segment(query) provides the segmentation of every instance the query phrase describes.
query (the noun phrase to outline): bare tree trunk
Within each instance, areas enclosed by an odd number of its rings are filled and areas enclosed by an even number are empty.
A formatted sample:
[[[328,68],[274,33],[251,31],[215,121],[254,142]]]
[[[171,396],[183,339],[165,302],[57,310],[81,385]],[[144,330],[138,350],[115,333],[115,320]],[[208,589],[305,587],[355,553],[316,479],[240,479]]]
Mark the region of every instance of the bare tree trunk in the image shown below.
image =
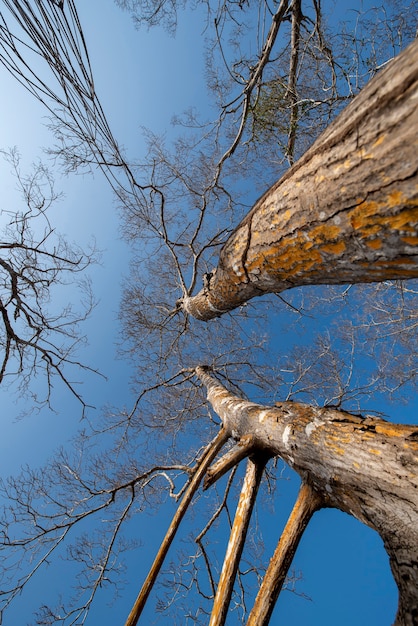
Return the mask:
[[[267,407],[244,400],[232,394],[203,368],[197,368],[196,373],[207,389],[208,400],[222,420],[224,428],[236,439],[253,436],[254,449],[281,456],[307,482],[313,487],[326,506],[337,508],[355,517],[378,532],[384,543],[399,592],[399,603],[396,626],[412,626],[418,623],[418,426],[393,424],[371,416],[363,417],[333,408],[319,408],[295,402],[283,402],[274,407]]]
[[[154,585],[170,546],[176,534],[182,519],[190,504],[205,474],[208,467],[228,438],[228,431],[221,430],[216,437],[206,449],[196,468],[192,479],[178,507],[160,547],[149,572],[126,621],[124,626],[135,626],[138,622],[150,593]]]
[[[417,228],[418,220],[418,41],[415,41],[370,82],[295,165],[258,201],[248,215],[238,226],[221,250],[218,266],[205,286],[196,296],[184,298],[182,307],[198,319],[207,320],[233,309],[254,297],[271,292],[280,292],[295,286],[314,284],[335,284],[369,282],[418,276]]]
[[[247,626],[268,626],[276,602],[282,589],[285,579],[302,536],[314,512],[321,507],[322,501],[318,494],[306,483],[302,483],[297,500],[279,541],[274,554],[270,562],[247,622]]]
[[[245,542],[253,508],[257,495],[265,464],[269,457],[265,455],[258,456],[248,459],[246,472],[235,516],[219,581],[210,619],[209,626],[225,626],[228,611],[238,568]]]

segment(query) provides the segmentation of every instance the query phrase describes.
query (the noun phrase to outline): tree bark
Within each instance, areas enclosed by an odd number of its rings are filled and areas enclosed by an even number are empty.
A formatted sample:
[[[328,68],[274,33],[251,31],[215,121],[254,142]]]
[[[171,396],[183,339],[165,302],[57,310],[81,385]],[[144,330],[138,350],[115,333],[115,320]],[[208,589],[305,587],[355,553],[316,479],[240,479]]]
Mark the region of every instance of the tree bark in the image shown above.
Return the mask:
[[[275,552],[270,562],[247,622],[247,626],[268,626],[274,607],[281,591],[297,548],[305,530],[314,512],[321,508],[322,501],[319,495],[307,483],[302,483],[297,500],[276,548]]]
[[[186,490],[173,518],[152,565],[125,623],[125,626],[136,626],[144,608],[150,593],[155,583],[168,551],[176,534],[180,524],[210,464],[228,439],[228,432],[221,430],[205,451],[196,468],[192,479]]]
[[[207,284],[196,296],[183,298],[183,309],[198,319],[209,320],[241,305],[250,299],[271,292],[281,292],[297,285],[362,283],[418,276],[418,163],[417,156],[418,134],[418,41],[415,41],[372,80],[336,119],[297,163],[271,188],[258,201],[232,234],[221,250],[218,265]]]
[[[259,455],[248,460],[246,472],[232,528],[212,610],[209,626],[223,626],[226,622],[229,606],[238,569],[247,534],[253,508],[257,495],[264,468],[268,457],[264,455]]]
[[[197,368],[196,373],[207,389],[208,400],[223,422],[223,426],[236,440],[252,435],[255,450],[281,456],[316,492],[325,506],[337,508],[355,517],[379,533],[389,556],[392,572],[399,591],[399,603],[395,626],[417,626],[418,619],[418,426],[393,424],[372,416],[364,417],[328,407],[321,408],[294,402],[283,402],[273,407],[262,406],[242,399],[229,392],[205,368]]]

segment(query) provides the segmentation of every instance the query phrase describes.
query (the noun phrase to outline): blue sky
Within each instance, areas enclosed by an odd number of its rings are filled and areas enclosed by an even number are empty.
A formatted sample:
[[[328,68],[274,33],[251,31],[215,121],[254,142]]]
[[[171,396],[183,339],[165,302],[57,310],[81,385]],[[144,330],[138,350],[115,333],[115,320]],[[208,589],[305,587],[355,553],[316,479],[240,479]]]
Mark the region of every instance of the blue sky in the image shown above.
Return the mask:
[[[139,127],[144,126],[170,137],[172,116],[193,104],[203,112],[208,106],[203,67],[201,22],[195,14],[183,14],[175,39],[160,29],[135,31],[129,17],[108,0],[92,0],[79,6],[79,12],[85,31],[98,91],[114,135],[131,156],[141,157],[145,148]],[[304,575],[297,592],[309,596],[311,601],[289,592],[282,593],[271,624],[291,623],[295,626],[383,626],[391,624],[396,610],[397,593],[389,571],[388,560],[378,536],[355,520],[337,511],[322,511],[315,516],[304,537],[292,568]],[[94,288],[99,303],[86,327],[89,343],[82,357],[93,366],[99,365],[109,380],[96,379],[89,384],[87,399],[99,407],[108,402],[115,405],[128,404],[132,398],[129,382],[130,364],[115,358],[118,327],[117,316],[123,276],[127,274],[129,251],[119,236],[119,220],[112,197],[102,177],[80,176],[57,179],[57,189],[63,189],[65,196],[50,218],[57,229],[83,246],[93,235],[103,253],[101,264],[91,270]],[[57,390],[56,415],[46,412],[16,421],[21,410],[20,401],[11,389],[0,391],[2,434],[0,441],[0,469],[2,477],[14,473],[24,464],[41,465],[56,448],[70,439],[80,427],[80,409],[63,390]],[[0,147],[17,146],[26,165],[42,155],[42,149],[50,144],[51,138],[43,124],[45,111],[0,68],[1,92],[8,95],[0,100]],[[130,609],[174,506],[168,502],[158,515],[142,514],[129,525],[129,532],[144,539],[143,547],[129,556],[129,583],[118,600],[109,608],[106,597],[98,598],[87,624],[122,624]],[[37,602],[71,584],[69,564],[60,561],[51,566],[17,601],[4,620],[5,626],[19,626],[30,622]],[[291,502],[297,492],[298,481],[287,472],[288,480],[279,483],[275,516],[265,516],[263,534],[266,545],[273,550]],[[6,167],[0,163],[3,204],[14,201],[13,186]],[[143,623],[154,623],[153,598]],[[394,410],[393,419],[401,419],[403,414]],[[350,6],[355,9],[361,3],[351,2]]]

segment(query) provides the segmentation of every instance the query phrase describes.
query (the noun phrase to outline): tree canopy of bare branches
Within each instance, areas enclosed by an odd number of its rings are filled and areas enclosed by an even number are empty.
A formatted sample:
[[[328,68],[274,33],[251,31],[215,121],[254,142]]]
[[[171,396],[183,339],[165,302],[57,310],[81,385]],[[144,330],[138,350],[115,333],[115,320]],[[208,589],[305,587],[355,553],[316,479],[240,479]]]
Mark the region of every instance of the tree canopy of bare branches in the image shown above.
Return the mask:
[[[163,566],[165,591],[157,600],[158,611],[171,622],[222,625],[233,609],[240,623],[267,624],[304,530],[317,510],[330,505],[355,516],[382,536],[400,594],[396,626],[412,626],[417,618],[416,543],[416,426],[390,424],[372,404],[381,395],[387,401],[404,402],[416,387],[416,283],[398,280],[416,277],[416,258],[409,274],[416,237],[416,170],[412,122],[416,117],[416,44],[398,56],[415,35],[416,6],[389,2],[346,23],[331,23],[331,6],[317,0],[268,1],[174,2],[155,0],[117,1],[119,6],[131,12],[138,27],[162,25],[173,34],[184,9],[200,11],[205,29],[208,89],[216,108],[213,118],[190,109],[174,118],[176,134],[173,143],[144,130],[148,150],[140,159],[128,157],[115,139],[96,90],[87,37],[73,0],[2,0],[0,18],[0,62],[47,110],[54,143],[48,152],[65,173],[100,171],[114,192],[121,215],[123,234],[134,251],[120,307],[124,354],[135,364],[133,406],[108,406],[84,428],[70,450],[61,450],[41,469],[26,468],[0,485],[5,504],[0,522],[0,545],[4,567],[0,596],[3,614],[55,557],[68,559],[78,584],[54,604],[43,604],[36,616],[37,624],[85,624],[94,601],[122,587],[125,552],[138,548],[137,522],[145,512],[160,507],[173,518],[126,622],[130,626],[137,623]],[[57,239],[45,208],[56,199],[49,171],[39,165],[32,177],[21,177],[17,155],[10,157],[26,200],[25,210],[13,214],[3,244],[1,307],[4,333],[3,378],[10,370],[20,374],[23,386],[41,367],[48,381],[54,373],[77,395],[66,368],[80,365],[70,354],[79,340],[77,324],[85,316],[45,309],[52,286],[86,267],[93,258]],[[282,459],[302,478],[299,495],[268,567],[252,512],[274,502],[274,486],[283,470]],[[288,273],[261,290],[267,297],[250,302],[269,254],[253,254],[276,220],[289,260]],[[177,557],[180,567],[168,565],[165,560],[184,515],[195,510],[191,544]],[[336,263],[364,243],[357,261],[363,272],[343,272],[335,281]],[[408,250],[389,251],[384,235],[395,231]],[[231,532],[225,556],[215,540],[222,523]],[[398,272],[379,271],[379,263],[402,266]],[[295,231],[300,211],[305,220],[298,242]],[[303,247],[303,268],[291,262]],[[373,194],[383,191],[382,214]],[[324,274],[315,273],[319,254]],[[271,193],[289,199],[285,207]],[[260,212],[262,227],[252,230]],[[304,285],[282,295],[284,287]],[[335,217],[350,225],[345,231]],[[299,279],[306,268],[309,280]]]
[[[0,384],[11,380],[16,381],[21,394],[31,394],[35,409],[51,403],[52,382],[55,377],[81,402],[84,411],[85,401],[71,378],[78,369],[93,372],[92,368],[81,363],[76,356],[78,345],[83,342],[80,325],[92,311],[94,300],[88,278],[85,272],[97,256],[94,247],[86,253],[75,245],[70,246],[64,237],[57,235],[49,220],[50,209],[59,199],[51,174],[42,163],[35,164],[29,175],[21,172],[19,153],[15,150],[1,153],[18,184],[21,208],[3,206],[1,211],[5,223],[0,242],[0,267],[1,283],[0,306],[1,317],[0,328],[1,363],[0,370]],[[69,302],[61,306],[57,303],[63,300],[58,288],[78,284],[80,302],[75,305]],[[45,379],[42,392],[32,391],[31,381],[40,375]]]

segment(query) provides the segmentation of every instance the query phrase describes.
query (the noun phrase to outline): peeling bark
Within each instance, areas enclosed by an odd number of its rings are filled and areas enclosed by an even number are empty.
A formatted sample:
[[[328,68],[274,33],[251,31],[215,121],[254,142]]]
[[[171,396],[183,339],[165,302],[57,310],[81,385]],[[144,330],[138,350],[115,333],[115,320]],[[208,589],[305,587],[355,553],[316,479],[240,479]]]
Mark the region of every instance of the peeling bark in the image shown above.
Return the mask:
[[[238,226],[221,250],[218,265],[210,281],[196,296],[183,298],[183,309],[198,319],[209,320],[237,307],[254,297],[271,292],[280,292],[295,286],[318,284],[366,283],[391,279],[418,277],[418,41],[415,41],[372,80],[319,138],[305,154],[255,205],[248,215]]]
[[[400,626],[418,625],[418,426],[393,424],[381,419],[369,416],[363,417],[333,408],[321,408],[294,402],[282,402],[273,407],[268,407],[244,400],[231,393],[203,368],[197,368],[196,373],[207,389],[208,400],[221,419],[225,430],[237,440],[252,435],[255,450],[281,456],[300,476],[303,481],[310,484],[326,506],[333,507],[352,515],[379,533],[389,556],[392,572],[399,591],[399,605],[395,625]]]

